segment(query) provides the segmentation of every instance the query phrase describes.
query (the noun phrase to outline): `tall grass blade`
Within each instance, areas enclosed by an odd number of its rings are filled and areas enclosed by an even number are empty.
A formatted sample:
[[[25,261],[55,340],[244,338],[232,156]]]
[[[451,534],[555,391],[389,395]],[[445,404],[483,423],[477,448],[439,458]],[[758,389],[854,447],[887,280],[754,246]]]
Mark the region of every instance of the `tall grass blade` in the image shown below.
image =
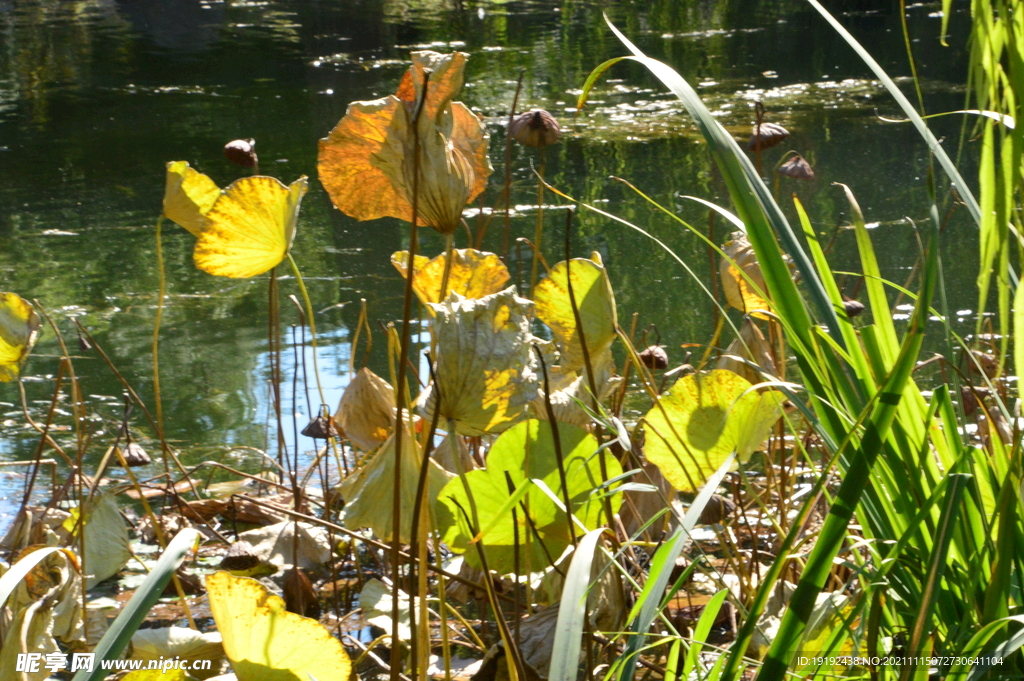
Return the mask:
[[[548,677],[549,681],[575,681],[577,677],[586,615],[586,607],[594,554],[597,549],[600,537],[605,531],[604,527],[589,532],[581,539],[575,550],[564,584],[555,631],[552,655]]]
[[[188,528],[181,531],[171,540],[160,559],[100,640],[94,651],[97,662],[92,671],[81,670],[74,676],[73,681],[99,681],[107,676],[111,670],[103,669],[99,661],[116,659],[120,657],[138,628],[160,596],[182,562],[188,554],[196,548],[202,536],[197,530]]]

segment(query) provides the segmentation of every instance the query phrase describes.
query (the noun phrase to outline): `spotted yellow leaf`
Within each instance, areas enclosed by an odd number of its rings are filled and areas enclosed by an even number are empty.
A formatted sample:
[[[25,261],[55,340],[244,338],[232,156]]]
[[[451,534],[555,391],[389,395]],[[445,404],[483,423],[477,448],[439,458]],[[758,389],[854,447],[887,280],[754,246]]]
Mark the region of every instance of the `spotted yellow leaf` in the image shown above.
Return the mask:
[[[755,253],[745,234],[737,231],[730,236],[730,240],[723,246],[724,256],[720,264],[720,274],[726,299],[729,306],[758,318],[767,319],[765,312],[772,310],[769,303],[761,293],[768,290]]]
[[[657,466],[668,481],[679,491],[697,491],[735,450],[740,461],[745,462],[764,441],[780,415],[780,406],[785,398],[777,391],[758,392],[750,390],[752,386],[746,379],[728,370],[714,370],[704,374],[695,374],[679,379],[672,387],[644,417],[646,439],[644,452],[648,460]]]
[[[212,179],[190,167],[186,161],[174,161],[167,164],[165,193],[163,201],[163,215],[178,224],[198,238],[205,223],[205,216],[222,193]]]
[[[446,255],[442,254],[428,261],[425,257],[417,256],[414,263],[415,275],[413,281],[413,289],[422,303],[438,303],[446,299],[451,292],[455,292],[467,298],[481,298],[503,290],[510,278],[507,267],[496,254],[470,249],[454,249],[447,287],[442,296],[440,290],[446,264]],[[403,277],[407,276],[408,251],[400,251],[393,254],[391,260]]]
[[[302,177],[287,187],[274,178],[263,176],[241,178],[228,187],[205,216],[206,222],[195,246],[194,259],[198,268],[210,274],[236,278],[252,277],[268,271],[279,264],[285,257],[294,239],[301,200],[308,188],[306,178]]]
[[[287,611],[283,599],[271,593],[258,581],[221,571],[208,576],[206,580],[210,608],[223,641],[224,650],[239,681],[308,681],[311,677],[321,681],[350,681],[351,663],[340,641],[329,633],[319,622]]]
[[[0,382],[8,382],[17,379],[25,359],[31,350],[37,338],[40,320],[31,304],[16,294],[0,292]]]
[[[579,332],[569,292],[569,285],[571,281],[573,297],[582,322],[583,334],[592,363],[596,366],[596,358],[605,356],[616,336],[617,319],[614,295],[605,269],[599,261],[579,258],[571,260],[571,266],[563,261],[552,267],[547,277],[539,282],[533,295],[538,318],[550,327],[561,354],[561,366],[564,371],[575,371],[583,368],[585,364]]]

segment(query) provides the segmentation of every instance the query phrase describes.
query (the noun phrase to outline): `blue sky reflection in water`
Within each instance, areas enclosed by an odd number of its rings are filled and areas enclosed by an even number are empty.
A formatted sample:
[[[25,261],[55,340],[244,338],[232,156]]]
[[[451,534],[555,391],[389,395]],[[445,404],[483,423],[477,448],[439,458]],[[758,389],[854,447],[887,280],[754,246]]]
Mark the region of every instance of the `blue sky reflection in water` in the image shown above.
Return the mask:
[[[78,347],[70,317],[79,317],[146,400],[152,396],[150,343],[157,285],[154,239],[166,161],[184,159],[224,186],[245,172],[222,158],[221,147],[231,139],[255,137],[262,171],[288,182],[305,173],[311,177],[293,253],[307,278],[321,336],[320,370],[332,410],[347,380],[349,347],[363,296],[375,336],[369,366],[387,377],[383,325],[401,316],[402,284],[389,255],[407,246],[407,227],[390,219],[357,224],[333,209],[316,179],[316,143],[338,121],[349,102],[393,93],[412,49],[463,50],[471,53],[462,100],[487,118],[496,172],[472,227],[479,230],[500,196],[505,124],[517,76],[525,70],[521,109],[545,107],[561,120],[566,135],[544,157],[549,182],[653,231],[708,280],[708,251],[694,238],[608,177],[624,177],[702,229],[709,225],[706,212],[680,195],[723,201],[724,187],[682,109],[639,65],[619,64],[600,83],[586,112],[574,118],[578,89],[593,66],[624,52],[603,25],[602,9],[650,55],[667,61],[693,82],[723,123],[742,140],[749,134],[756,99],[765,102],[769,119],[790,129],[791,139],[763,156],[766,174],[788,148],[804,155],[818,174],[813,183],[781,179],[779,196],[798,192],[819,231],[831,234],[846,206],[833,181],[850,184],[872,224],[883,272],[902,284],[915,262],[918,242],[904,218],[925,219],[927,155],[911,126],[882,124],[873,114],[898,115],[895,106],[852,52],[801,2],[649,0],[639,1],[358,0],[346,2],[84,0],[76,3],[0,0],[0,288],[38,299],[50,311],[72,348]],[[267,440],[266,276],[242,281],[211,277],[192,267],[192,235],[168,223],[164,243],[168,280],[161,358],[166,431],[187,462],[221,458],[230,446],[264,447]],[[680,344],[706,342],[712,334],[712,305],[679,267],[644,238],[585,210],[575,222],[574,256],[600,251],[616,287],[621,320],[639,312],[638,329],[654,323],[674,363],[685,360]],[[956,3],[949,49],[939,46],[938,4],[915,4],[907,9],[928,112],[963,108],[965,3]],[[845,3],[841,19],[895,77],[909,74],[898,17],[891,2]],[[96,433],[87,458],[94,465],[114,436],[122,410],[121,388],[93,352],[77,352],[75,364]],[[951,308],[971,314],[976,241],[965,215],[954,215],[943,234]],[[511,239],[532,234],[536,217],[535,150],[514,148]],[[38,440],[23,424],[16,385],[0,384],[0,458],[29,459]],[[48,329],[27,368],[28,404],[39,419],[49,404],[58,348]],[[544,252],[551,264],[562,258],[562,211],[548,211]],[[831,253],[838,270],[858,268],[851,233],[840,233]],[[957,153],[962,121],[950,116],[933,123],[952,153]],[[285,296],[297,292],[293,279],[281,278],[283,324],[297,324],[298,314]],[[55,418],[56,439],[71,444],[70,407],[64,399]],[[485,248],[501,252],[505,238],[503,217],[488,223]],[[284,412],[291,413],[293,350],[285,347]],[[514,283],[530,271],[513,246],[508,259]],[[19,497],[21,479],[0,477],[0,496]],[[968,139],[963,146],[964,174],[971,178],[976,145]],[[255,470],[259,458],[235,452],[226,462]],[[132,422],[145,446],[151,431],[137,409]],[[441,252],[441,241],[428,233],[422,247],[429,256]],[[302,394],[297,399],[301,430],[309,413]],[[724,240],[727,228],[717,220],[715,238]],[[842,281],[847,294],[857,290],[853,278]]]

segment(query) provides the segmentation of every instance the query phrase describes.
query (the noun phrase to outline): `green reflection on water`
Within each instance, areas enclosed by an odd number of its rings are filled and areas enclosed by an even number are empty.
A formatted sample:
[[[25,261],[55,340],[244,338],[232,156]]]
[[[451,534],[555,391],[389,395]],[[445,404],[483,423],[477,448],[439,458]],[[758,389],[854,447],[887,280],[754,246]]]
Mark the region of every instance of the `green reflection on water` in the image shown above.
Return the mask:
[[[701,276],[709,276],[707,249],[608,176],[628,179],[703,229],[708,215],[678,196],[688,194],[722,201],[726,191],[681,109],[636,65],[620,64],[601,83],[587,112],[572,120],[577,90],[594,65],[623,52],[603,25],[603,3],[585,1],[364,0],[344,3],[262,2],[0,0],[0,287],[42,301],[74,344],[69,317],[80,316],[143,396],[151,396],[149,345],[157,285],[153,236],[167,160],[186,159],[224,185],[240,175],[219,152],[230,138],[255,137],[263,170],[287,182],[304,173],[312,176],[294,252],[306,275],[327,346],[320,365],[334,394],[343,384],[359,298],[366,297],[375,329],[400,315],[402,288],[388,255],[406,246],[406,228],[392,220],[356,223],[334,210],[315,179],[316,143],[341,117],[349,100],[376,98],[393,91],[411,48],[462,49],[472,54],[462,99],[488,117],[497,168],[485,204],[494,205],[500,190],[504,123],[518,71],[525,69],[522,107],[545,107],[561,118],[567,135],[546,154],[548,181],[650,230],[675,248]],[[608,6],[609,14],[645,51],[670,63],[697,85],[725,125],[742,137],[753,123],[752,100],[763,97],[771,117],[794,133],[785,145],[765,153],[766,169],[789,147],[803,153],[818,173],[814,183],[781,182],[780,194],[799,192],[819,230],[830,233],[845,208],[831,181],[850,183],[870,221],[881,223],[875,231],[882,270],[902,284],[916,258],[917,242],[902,217],[925,218],[927,155],[911,127],[878,124],[871,111],[895,112],[854,55],[799,1],[636,1]],[[240,282],[209,277],[191,266],[192,236],[170,225],[165,240],[169,292],[162,336],[163,389],[168,438],[185,449],[185,461],[205,460],[224,443],[263,447],[266,440],[266,278]],[[616,286],[622,320],[638,312],[640,329],[654,322],[674,361],[684,360],[679,343],[706,342],[711,333],[711,305],[684,272],[649,241],[586,210],[578,216],[573,242],[576,254],[600,251]],[[930,110],[960,108],[965,59],[961,34],[942,50],[930,5],[908,10]],[[888,2],[861,2],[843,19],[893,75],[907,73],[897,17]],[[110,442],[120,411],[120,387],[93,354],[83,352],[75,366],[100,420],[93,456]],[[952,309],[973,304],[974,229],[956,215],[943,235]],[[533,235],[536,155],[516,148],[514,152],[512,237]],[[15,386],[1,385],[0,454],[28,457],[36,440],[21,427]],[[27,368],[29,400],[48,400],[58,346],[48,333]],[[837,268],[857,269],[851,237],[841,235],[833,252]],[[489,225],[486,247],[500,251],[504,238],[500,216]],[[959,122],[941,118],[935,131],[956,141]],[[547,234],[560,235],[563,213],[548,211]],[[386,373],[382,341],[369,358],[375,371]],[[549,263],[561,259],[561,237],[544,247]],[[427,236],[425,252],[440,252],[442,243]],[[515,279],[520,266],[513,248],[509,265]],[[298,317],[285,303],[286,324]],[[283,294],[298,292],[286,278]]]

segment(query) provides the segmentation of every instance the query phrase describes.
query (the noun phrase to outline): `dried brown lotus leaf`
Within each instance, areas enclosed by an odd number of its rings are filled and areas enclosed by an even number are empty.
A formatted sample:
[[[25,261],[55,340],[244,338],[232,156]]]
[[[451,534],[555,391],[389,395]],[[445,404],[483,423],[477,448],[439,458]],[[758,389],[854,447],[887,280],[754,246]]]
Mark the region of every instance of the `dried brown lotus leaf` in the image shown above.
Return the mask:
[[[467,298],[480,298],[501,291],[510,279],[510,275],[506,266],[496,254],[484,252],[473,249],[454,249],[452,263],[445,295],[439,297],[440,290],[446,263],[446,255],[442,254],[430,260],[422,256],[416,256],[414,264],[415,274],[413,281],[413,289],[422,303],[437,303],[455,292]],[[391,262],[402,275],[406,276],[408,257],[408,251],[399,251],[392,255]]]
[[[364,366],[353,378],[343,393],[334,417],[349,439],[358,449],[368,452],[380,445],[393,432],[395,420],[395,399],[392,385]]]
[[[567,371],[579,370],[586,366],[569,290],[570,277],[575,302],[583,327],[583,333],[592,362],[592,366],[596,366],[593,360],[607,352],[616,336],[617,320],[615,300],[605,268],[598,260],[578,258],[572,260],[569,266],[564,260],[552,267],[547,277],[538,283],[534,296],[538,318],[550,327],[561,354],[561,367]]]
[[[343,525],[351,529],[369,527],[380,540],[391,542],[393,535],[393,503],[395,452],[395,439],[392,435],[363,466],[342,481],[337,487],[338,494],[346,501],[342,516]],[[401,502],[402,516],[399,541],[407,544],[411,539],[412,519],[422,460],[422,454],[415,436],[407,432],[402,436],[401,477]],[[450,478],[454,477],[431,460],[428,465],[427,487],[425,499],[436,499],[441,490]],[[429,503],[425,505],[433,517],[433,505]]]
[[[743,312],[762,319],[769,318],[764,312],[771,310],[771,306],[760,294],[768,289],[754,251],[746,235],[741,232],[734,232],[723,247],[725,255],[720,264],[720,274],[724,291],[728,305]]]
[[[727,348],[724,355],[719,358],[715,368],[729,370],[742,376],[752,384],[758,384],[765,380],[757,370],[736,358],[742,359],[757,365],[765,373],[772,376],[777,375],[777,368],[771,352],[771,348],[765,336],[751,319],[746,319],[741,326],[739,337],[733,340]]]
[[[518,421],[537,394],[538,380],[530,344],[530,320],[533,304],[515,294],[514,286],[503,291],[477,299],[466,299],[454,293],[442,304],[428,304],[435,311],[436,365],[436,382],[423,391],[417,403],[430,421],[440,396],[440,416],[443,423],[454,420],[456,432],[467,435],[478,435],[501,432]]]

